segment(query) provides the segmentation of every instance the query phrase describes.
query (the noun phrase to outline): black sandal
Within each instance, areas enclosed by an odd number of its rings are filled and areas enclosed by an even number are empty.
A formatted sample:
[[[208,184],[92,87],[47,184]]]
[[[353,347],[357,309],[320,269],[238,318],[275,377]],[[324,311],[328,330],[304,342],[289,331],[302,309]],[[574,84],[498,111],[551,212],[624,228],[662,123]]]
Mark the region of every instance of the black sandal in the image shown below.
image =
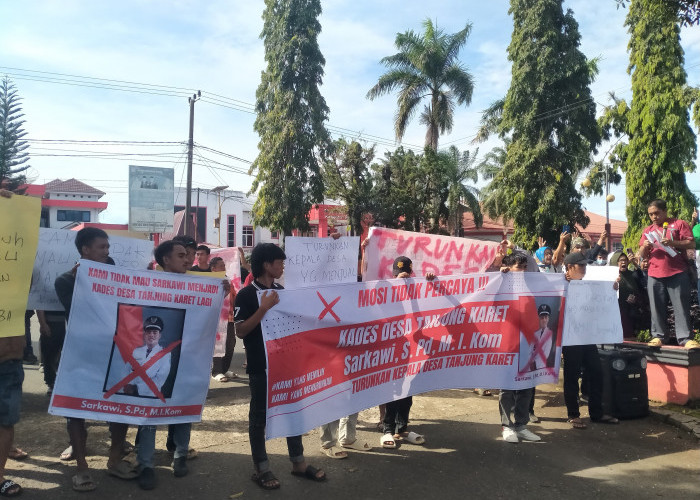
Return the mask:
[[[251,477],[252,481],[265,490],[272,490],[279,489],[280,485],[279,481],[273,473],[269,470],[263,472],[255,472]],[[269,485],[273,481],[277,481],[277,485]]]
[[[295,471],[291,471],[291,474],[295,476],[302,477],[312,480],[316,482],[324,482],[327,478],[325,472],[309,464],[303,472]],[[318,472],[323,472],[323,476],[317,476]]]

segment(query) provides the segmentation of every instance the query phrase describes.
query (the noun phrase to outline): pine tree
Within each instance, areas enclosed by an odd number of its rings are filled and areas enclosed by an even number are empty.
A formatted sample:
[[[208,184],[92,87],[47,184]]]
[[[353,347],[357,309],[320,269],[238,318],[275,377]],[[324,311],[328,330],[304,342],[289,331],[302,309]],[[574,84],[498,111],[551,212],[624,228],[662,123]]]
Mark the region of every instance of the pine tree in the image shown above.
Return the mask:
[[[21,100],[16,89],[6,75],[0,84],[0,180],[7,189],[14,190],[26,181],[24,173],[31,166],[27,164],[29,158],[27,141],[23,139],[26,135],[23,126],[25,122],[20,104]]]
[[[258,146],[259,153],[250,170],[257,173],[250,192],[258,192],[253,209],[253,223],[290,234],[293,229],[306,229],[308,225],[308,212],[312,205],[323,200],[323,185],[318,156],[323,160],[330,143],[329,135],[324,125],[329,111],[320,91],[325,61],[318,46],[318,38],[321,28],[318,18],[321,12],[320,0],[267,0],[263,16],[264,24],[261,37],[264,41],[266,66],[256,93],[256,106],[257,116],[254,127],[260,138]]]
[[[627,215],[628,227],[623,243],[634,247],[638,243],[642,229],[648,225],[647,204],[654,199],[661,198],[667,201],[670,214],[689,220],[696,202],[686,182],[685,173],[695,171],[696,137],[689,124],[689,109],[694,106],[694,121],[700,126],[700,91],[687,86],[687,76],[683,67],[684,59],[680,38],[678,6],[664,0],[632,0],[625,24],[630,34],[629,46],[630,64],[628,69],[632,80],[632,100],[630,104],[613,97],[614,104],[608,107],[600,121],[607,138],[615,136],[628,139],[614,146],[610,161],[626,174]]]
[[[595,118],[595,103],[591,97],[590,87],[594,74],[584,54],[579,50],[580,36],[577,23],[571,10],[563,11],[561,0],[511,0],[510,13],[515,24],[507,55],[512,64],[512,81],[503,105],[502,114],[497,121],[497,129],[502,138],[510,137],[511,141],[506,147],[506,158],[502,170],[495,175],[486,192],[485,209],[490,216],[513,220],[515,228],[514,241],[521,245],[534,248],[540,235],[552,244],[565,223],[587,225],[588,221],[581,206],[581,197],[575,186],[576,177],[591,161],[591,155],[600,141],[600,135]]]

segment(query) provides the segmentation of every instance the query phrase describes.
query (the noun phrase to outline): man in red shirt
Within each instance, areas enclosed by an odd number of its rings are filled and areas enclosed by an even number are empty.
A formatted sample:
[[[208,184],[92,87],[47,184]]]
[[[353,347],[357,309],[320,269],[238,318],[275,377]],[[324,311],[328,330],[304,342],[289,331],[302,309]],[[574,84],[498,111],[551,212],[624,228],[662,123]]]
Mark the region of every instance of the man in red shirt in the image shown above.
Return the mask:
[[[652,339],[649,346],[661,346],[664,340],[668,340],[669,333],[666,304],[670,298],[675,314],[675,327],[678,344],[684,346],[688,349],[700,348],[700,343],[689,338],[691,330],[690,319],[690,281],[686,256],[686,250],[694,248],[694,240],[690,227],[685,221],[668,217],[665,200],[657,199],[648,204],[648,213],[652,224],[644,230],[639,244],[642,250],[642,258],[649,259],[649,280],[648,291],[651,310],[651,329]]]

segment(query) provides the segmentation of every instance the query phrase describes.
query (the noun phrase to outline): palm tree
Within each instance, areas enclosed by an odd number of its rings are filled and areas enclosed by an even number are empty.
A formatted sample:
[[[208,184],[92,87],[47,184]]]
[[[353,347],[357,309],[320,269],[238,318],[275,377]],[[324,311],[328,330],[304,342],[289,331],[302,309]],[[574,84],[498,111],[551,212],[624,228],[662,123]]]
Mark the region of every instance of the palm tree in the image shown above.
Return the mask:
[[[455,146],[451,146],[448,151],[440,154],[445,158],[446,178],[448,185],[448,195],[447,199],[448,211],[448,228],[454,236],[460,236],[460,230],[462,223],[462,216],[465,208],[473,214],[476,227],[480,227],[484,221],[479,201],[479,190],[466,182],[476,183],[478,179],[478,167],[474,165],[478,154],[478,148],[472,155],[469,151],[465,151],[461,154]]]
[[[424,108],[419,121],[428,127],[426,135],[425,145],[437,151],[439,135],[452,130],[455,105],[470,105],[474,85],[472,77],[467,70],[457,59],[459,51],[465,44],[471,30],[471,24],[467,24],[464,29],[454,34],[446,34],[436,26],[427,18],[423,23],[424,31],[422,37],[411,30],[404,33],[398,33],[395,40],[395,45],[399,52],[392,56],[385,57],[380,61],[389,69],[366,95],[370,100],[399,88],[398,107],[395,120],[396,139],[400,142],[404,135],[407,125],[417,110],[420,103],[426,96],[431,100]]]

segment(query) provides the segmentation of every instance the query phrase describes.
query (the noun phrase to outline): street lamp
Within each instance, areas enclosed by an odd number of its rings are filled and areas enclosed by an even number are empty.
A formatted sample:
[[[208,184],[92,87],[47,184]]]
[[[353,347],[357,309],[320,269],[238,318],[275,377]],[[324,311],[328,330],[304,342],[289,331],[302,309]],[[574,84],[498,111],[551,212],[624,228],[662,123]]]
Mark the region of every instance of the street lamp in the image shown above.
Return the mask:
[[[605,230],[608,235],[606,245],[606,250],[609,252],[611,249],[611,238],[610,236],[611,228],[609,216],[609,203],[614,202],[615,200],[615,196],[609,192],[610,185],[607,166],[604,166],[605,170],[605,191],[606,213],[606,217]],[[590,178],[586,177],[582,182],[581,185],[586,188],[590,187],[592,183]]]
[[[221,197],[221,193],[226,190],[230,186],[224,185],[226,186],[218,186],[212,189],[211,188],[211,192],[215,192],[217,195],[218,213],[218,217],[215,219],[214,224],[218,231],[218,246],[220,246],[221,240],[220,236],[221,232],[221,212],[223,203],[228,199],[239,197],[235,194],[227,196]]]

